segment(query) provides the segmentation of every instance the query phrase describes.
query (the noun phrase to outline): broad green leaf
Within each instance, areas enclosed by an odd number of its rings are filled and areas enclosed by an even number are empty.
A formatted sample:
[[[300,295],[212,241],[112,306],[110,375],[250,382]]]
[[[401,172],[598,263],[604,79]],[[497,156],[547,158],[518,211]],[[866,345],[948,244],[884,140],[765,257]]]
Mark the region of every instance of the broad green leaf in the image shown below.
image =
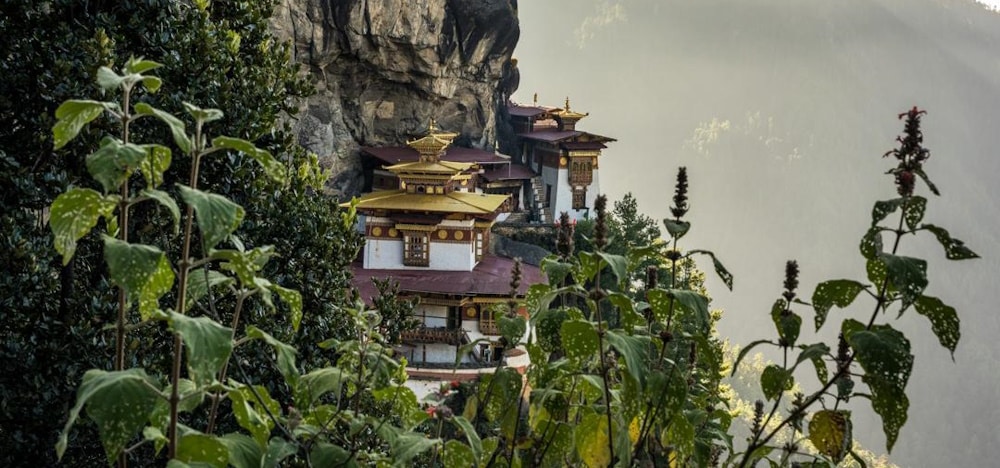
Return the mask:
[[[471,467],[478,466],[477,459],[470,447],[457,440],[450,440],[445,443],[442,459],[444,466],[449,467]]]
[[[186,132],[185,124],[180,119],[165,111],[153,107],[146,103],[140,103],[134,105],[136,114],[143,115],[153,116],[166,123],[170,130],[175,142],[182,152],[190,154],[192,149],[192,143]]]
[[[960,321],[956,311],[954,308],[945,304],[938,298],[922,295],[915,300],[914,305],[917,313],[928,318],[931,322],[932,330],[942,345],[950,351],[954,360],[954,353],[961,336],[960,329]]]
[[[148,188],[155,188],[163,183],[163,175],[170,166],[172,159],[172,152],[168,147],[156,144],[139,145],[148,152],[145,159],[139,166],[140,172],[144,178]]]
[[[105,90],[114,90],[118,88],[124,80],[124,77],[119,75],[110,68],[105,66],[100,66],[96,74],[96,81],[101,88]]]
[[[214,436],[198,433],[189,433],[179,438],[176,454],[176,459],[186,463],[204,463],[216,468],[224,468],[228,465],[229,451],[227,445]]]
[[[928,283],[926,275],[927,264],[923,259],[887,254],[879,254],[879,258],[885,266],[888,281],[890,286],[901,294],[903,300],[901,313],[921,295]]]
[[[420,410],[420,406],[416,395],[410,388],[402,385],[393,385],[370,391],[376,401],[382,404],[387,404],[393,415],[399,419],[403,427],[407,429],[411,429],[428,418],[427,413]],[[304,381],[308,374],[301,379]]]
[[[910,352],[910,343],[902,333],[887,325],[874,325],[870,330],[866,330],[864,325],[855,320],[849,319],[843,322],[842,333],[854,352],[857,360],[865,372],[862,379],[870,387],[873,410],[880,415],[883,423],[883,430],[887,439],[887,451],[892,451],[900,429],[906,421],[909,403],[905,390],[913,365],[913,356]]]
[[[877,201],[874,205],[872,211],[872,221],[871,225],[874,226],[884,219],[890,214],[896,211],[903,203],[906,199],[900,198],[882,201]]]
[[[690,256],[694,254],[699,254],[708,255],[712,260],[714,269],[719,277],[724,283],[730,291],[732,290],[734,277],[717,258],[713,252],[706,250],[693,250],[688,252],[687,256]]]
[[[422,433],[406,431],[399,431],[397,435],[390,444],[393,464],[394,467],[407,467],[411,466],[411,460],[425,452],[429,449],[441,443],[440,439],[432,439]]]
[[[557,257],[553,256],[548,256],[542,260],[540,268],[545,274],[548,279],[550,284],[555,285],[562,285],[567,275],[569,275],[572,269],[572,264],[559,261]],[[532,297],[531,288],[537,289],[536,295],[541,296],[541,287],[551,288],[547,285],[543,284],[537,284],[530,287],[526,299],[529,305],[534,304],[529,300]]]
[[[826,281],[818,284],[813,293],[811,301],[816,314],[815,318],[816,330],[818,331],[825,322],[829,311],[833,307],[844,308],[850,305],[856,298],[859,293],[864,290],[864,286],[856,281],[847,279],[840,279]]]
[[[220,195],[205,192],[182,185],[178,185],[181,196],[185,202],[193,206],[196,213],[196,218],[206,251],[211,249],[237,229],[245,214],[244,209],[239,205]]]
[[[337,391],[337,398],[338,402],[340,398],[340,392],[347,378],[341,369],[334,367],[326,367],[312,371],[301,377],[296,394],[296,402],[299,407],[308,407],[316,403],[321,396],[332,391]]]
[[[679,412],[674,414],[670,421],[669,425],[664,432],[663,439],[669,444],[675,446],[676,454],[675,456],[684,459],[691,457],[694,447],[694,441],[696,429],[690,422],[684,413],[687,412]]]
[[[200,407],[204,399],[205,392],[204,388],[198,388],[196,384],[189,379],[181,378],[178,384],[178,392],[180,400],[178,404],[178,412],[190,412]]]
[[[811,345],[800,345],[801,352],[797,358],[795,367],[806,360],[810,360],[814,365],[818,378],[821,383],[825,383],[828,378],[828,370],[824,361],[823,357],[830,353],[830,347],[824,343],[819,343]]]
[[[218,120],[222,118],[224,114],[221,110],[212,108],[204,109],[187,102],[183,102],[182,104],[185,109],[196,121],[200,121],[206,123]]]
[[[77,136],[82,127],[101,115],[106,108],[113,108],[115,104],[88,100],[68,100],[58,107],[55,114],[57,121],[52,129],[54,138],[54,149],[60,149]]]
[[[86,167],[91,176],[100,183],[106,193],[116,192],[124,184],[146,158],[148,152],[139,145],[129,143],[125,144],[116,138],[104,137],[101,142],[99,149],[86,157]]]
[[[594,324],[588,321],[578,320],[568,320],[562,323],[560,331],[563,346],[566,352],[567,357],[575,359],[587,359],[592,357],[598,352],[599,346],[599,342],[596,330]]]
[[[959,260],[979,258],[977,254],[964,245],[963,241],[951,237],[947,230],[934,225],[923,224],[920,229],[928,230],[932,232],[945,250],[946,258],[950,260]]]
[[[589,468],[602,468],[610,466],[610,453],[608,449],[609,431],[606,416],[594,413],[587,413],[576,427],[575,438],[576,451],[584,465]]]
[[[932,182],[927,175],[922,169],[918,168],[913,171],[926,183],[930,191],[935,195],[940,196],[940,193],[937,187]]]
[[[676,299],[676,304],[685,309],[696,318],[699,329],[702,333],[708,333],[711,325],[711,320],[708,305],[708,299],[704,296],[693,291],[680,289],[670,289],[669,294]]]
[[[264,246],[255,248],[249,251],[231,250],[227,249],[223,250],[215,250],[211,252],[210,257],[216,260],[222,260],[220,267],[221,269],[233,272],[238,278],[241,284],[247,287],[252,287],[258,282],[256,274],[260,271],[266,263],[274,254],[273,246]]]
[[[161,67],[162,64],[151,60],[147,60],[141,57],[131,57],[124,66],[124,71],[131,74],[139,74]]]
[[[853,441],[852,434],[851,412],[844,410],[821,410],[814,413],[809,424],[809,439],[817,450],[822,454],[828,457],[838,464],[844,459],[851,447]]]
[[[875,259],[883,250],[882,238],[881,233],[882,228],[873,225],[862,238],[859,248],[863,257],[869,260]]]
[[[186,310],[193,306],[199,300],[208,294],[209,288],[215,288],[221,286],[227,286],[235,283],[234,278],[225,275],[217,271],[204,269],[199,269],[189,272],[188,279],[187,295],[186,297],[187,303]]]
[[[627,373],[638,383],[640,388],[644,388],[650,360],[649,351],[651,344],[651,340],[649,336],[642,335],[630,336],[613,329],[606,332],[606,339],[610,347],[616,350],[625,360],[625,365]]]
[[[601,259],[595,253],[583,251],[578,254],[579,263],[575,265],[573,269],[573,276],[577,283],[585,283],[593,280],[602,267]]]
[[[274,426],[274,422],[271,417],[272,413],[276,417],[280,415],[280,405],[270,396],[265,388],[261,386],[253,386],[240,385],[228,391],[228,396],[231,402],[232,411],[240,427],[247,430],[262,450],[266,448],[270,433]]]
[[[282,287],[273,283],[267,288],[272,292],[278,295],[289,307],[291,314],[291,320],[294,331],[298,331],[302,318],[302,297],[299,291]]]
[[[778,298],[772,308],[771,317],[781,340],[779,342],[788,347],[793,347],[798,339],[800,333],[802,321],[801,317],[788,309],[788,302],[783,298]]]
[[[235,468],[260,468],[264,457],[263,449],[251,438],[243,434],[237,433],[230,433],[218,439],[221,442],[228,448],[228,463]]]
[[[761,375],[760,382],[764,395],[767,400],[775,400],[782,392],[790,390],[793,386],[794,380],[791,372],[777,365],[771,364],[766,367]]]
[[[500,333],[507,341],[510,347],[518,346],[524,338],[527,331],[527,322],[525,318],[520,316],[509,317],[501,311],[496,311],[498,326]]]
[[[907,199],[903,206],[904,221],[910,230],[916,229],[917,226],[923,218],[925,213],[927,200],[923,197],[919,196],[912,196]]]
[[[276,181],[283,181],[286,177],[286,169],[284,165],[273,157],[270,152],[256,147],[253,143],[242,139],[222,136],[213,139],[212,144],[213,148],[223,148],[230,149],[242,152],[256,161],[262,166],[269,177]]]
[[[882,287],[886,280],[887,273],[885,263],[878,257],[872,259],[866,260],[866,270],[867,276],[870,282],[878,287]]]
[[[95,422],[108,460],[115,460],[122,451],[144,426],[150,414],[156,405],[159,394],[154,386],[155,382],[141,368],[110,372],[96,369],[91,369],[85,373],[81,384],[77,391],[76,402],[63,429],[56,444],[57,456],[61,459],[67,447],[68,433],[85,407],[89,418]]]
[[[109,275],[112,283],[124,288],[130,301],[137,302],[140,315],[143,321],[150,319],[159,308],[159,299],[172,289],[175,277],[169,262],[163,252],[154,247],[141,244],[131,244],[104,235],[104,254],[109,270]]]
[[[757,340],[752,342],[742,349],[740,351],[732,367],[732,370],[730,376],[734,376],[738,369],[740,363],[748,354],[753,348],[761,344],[765,344],[765,343],[777,346],[779,345],[769,340]]]
[[[351,457],[350,452],[341,447],[324,442],[319,442],[311,452],[309,456],[311,465],[315,467],[336,467],[340,466],[347,467],[354,467],[359,465],[352,459],[349,461]]]
[[[59,195],[51,205],[49,223],[54,236],[54,245],[56,249],[63,257],[63,265],[67,265],[75,252],[77,241],[90,232],[102,216],[111,216],[117,203],[117,198],[103,198],[101,194],[94,190],[81,188],[71,188],[66,192]]]
[[[198,386],[210,384],[216,380],[216,375],[229,359],[233,349],[232,329],[221,325],[208,317],[192,317],[170,312],[169,319],[171,329],[180,335],[183,341],[186,354],[186,360],[189,376]]]
[[[646,324],[644,317],[637,312],[635,302],[627,295],[617,292],[609,292],[608,298],[612,305],[618,309],[622,326],[626,330],[632,330],[638,327],[644,327]]]
[[[155,94],[159,90],[162,84],[162,80],[160,78],[153,76],[145,76],[140,79],[140,81],[150,94]]]
[[[648,290],[646,293],[646,297],[653,313],[653,317],[656,321],[665,322],[667,318],[672,312],[672,306],[674,299],[668,291],[658,288],[656,289]]]
[[[690,224],[689,222],[665,219],[663,221],[668,233],[672,239],[678,240],[686,234],[690,228]]]
[[[166,208],[171,215],[174,221],[174,234],[178,233],[179,229],[180,215],[180,211],[178,206],[172,197],[167,193],[159,190],[151,189],[147,189],[140,192],[138,196],[148,198],[157,202],[162,206]]]
[[[297,453],[298,447],[285,439],[278,437],[269,439],[262,468],[276,468],[283,465],[283,460]]]
[[[451,420],[464,434],[474,455],[476,460],[478,460],[484,455],[483,452],[482,442],[478,434],[470,422],[464,416],[454,416]]]
[[[617,284],[622,284],[629,280],[628,261],[624,256],[612,254],[604,252],[597,252],[597,254],[611,269],[617,280]]]
[[[299,377],[299,373],[295,363],[295,356],[297,352],[295,348],[282,342],[255,326],[247,326],[246,334],[248,338],[262,340],[275,350],[278,369],[285,379],[291,388],[297,388]]]
[[[168,444],[169,440],[158,427],[147,426],[142,430],[143,439],[154,443],[154,453],[158,454],[162,448]]]

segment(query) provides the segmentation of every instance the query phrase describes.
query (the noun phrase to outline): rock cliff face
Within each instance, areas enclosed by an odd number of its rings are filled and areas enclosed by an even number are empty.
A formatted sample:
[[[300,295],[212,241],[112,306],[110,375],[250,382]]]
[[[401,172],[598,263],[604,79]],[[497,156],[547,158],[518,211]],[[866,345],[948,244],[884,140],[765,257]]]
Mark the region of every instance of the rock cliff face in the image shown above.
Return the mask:
[[[318,92],[303,104],[294,126],[301,144],[318,155],[337,174],[331,184],[336,193],[353,196],[361,187],[358,147],[364,145],[397,145],[424,132],[431,117],[443,128],[464,135],[457,143],[491,147],[496,137],[497,117],[513,83],[510,60],[519,35],[516,0],[282,0],[275,11],[271,26],[279,38],[292,42],[294,57],[310,75]]]

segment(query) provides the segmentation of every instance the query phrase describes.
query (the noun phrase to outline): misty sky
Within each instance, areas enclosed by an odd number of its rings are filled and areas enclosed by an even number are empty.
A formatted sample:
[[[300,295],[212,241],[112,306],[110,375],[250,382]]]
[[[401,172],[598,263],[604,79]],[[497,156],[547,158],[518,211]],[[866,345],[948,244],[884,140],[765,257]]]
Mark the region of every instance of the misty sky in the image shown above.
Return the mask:
[[[903,125],[895,116],[915,105],[929,112],[924,121],[925,144],[933,152],[926,168],[944,194],[941,198],[930,196],[926,221],[944,226],[984,257],[976,261],[948,262],[932,239],[906,238],[902,253],[928,259],[931,285],[926,292],[957,308],[962,321],[962,339],[954,359],[939,346],[925,319],[910,312],[896,326],[910,337],[917,360],[909,385],[910,417],[890,458],[902,466],[991,466],[1000,456],[1000,436],[994,425],[1000,418],[1000,380],[994,368],[1000,359],[997,273],[1000,269],[1000,194],[997,131],[1000,126],[1000,16],[969,0],[853,0],[847,1],[763,0],[523,0],[519,2],[522,36],[516,53],[522,80],[515,99],[528,104],[537,91],[540,103],[559,107],[568,94],[574,110],[591,113],[580,125],[582,129],[619,139],[606,150],[601,162],[602,191],[617,200],[627,191],[636,194],[641,210],[659,220],[667,216],[676,166],[689,167],[693,226],[684,247],[713,249],[737,277],[732,294],[716,280],[710,286],[715,306],[727,310],[719,331],[738,344],[775,335],[767,313],[780,291],[785,259],[798,259],[803,272],[801,293],[808,299],[816,282],[838,278],[865,279],[864,264],[856,247],[869,222],[872,202],[896,197],[888,171],[894,164],[880,156],[893,147]],[[855,433],[869,448],[884,452],[884,438],[867,402],[857,403]],[[866,302],[861,308],[833,312],[821,339],[830,339],[841,318],[871,313]],[[812,310],[798,310],[807,324],[812,324]],[[805,325],[803,342],[817,339]]]

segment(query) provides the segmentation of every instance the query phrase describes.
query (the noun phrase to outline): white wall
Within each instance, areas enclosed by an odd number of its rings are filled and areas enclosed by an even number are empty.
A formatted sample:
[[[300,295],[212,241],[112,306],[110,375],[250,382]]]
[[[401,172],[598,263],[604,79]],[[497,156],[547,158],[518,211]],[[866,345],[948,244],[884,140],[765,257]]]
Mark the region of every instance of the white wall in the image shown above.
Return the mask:
[[[473,250],[473,246],[471,242],[455,243],[433,242],[434,235],[432,232],[429,249],[430,261],[430,266],[423,269],[455,271],[471,271],[475,266],[475,258]],[[423,267],[407,267],[413,269],[420,269]],[[467,236],[472,237],[471,230]]]
[[[367,269],[398,269],[403,268],[402,262],[403,248],[403,244],[401,239],[374,239],[368,238],[364,250],[364,257],[363,266]]]
[[[593,170],[593,182],[587,187],[586,200],[586,205],[588,209],[576,210],[572,208],[572,188],[569,182],[568,169],[564,168],[557,169],[544,167],[542,175],[544,183],[553,185],[552,196],[548,203],[552,209],[554,221],[558,220],[561,212],[567,212],[572,220],[581,220],[588,216],[592,218],[597,215],[593,211],[595,201],[600,192],[598,169]]]

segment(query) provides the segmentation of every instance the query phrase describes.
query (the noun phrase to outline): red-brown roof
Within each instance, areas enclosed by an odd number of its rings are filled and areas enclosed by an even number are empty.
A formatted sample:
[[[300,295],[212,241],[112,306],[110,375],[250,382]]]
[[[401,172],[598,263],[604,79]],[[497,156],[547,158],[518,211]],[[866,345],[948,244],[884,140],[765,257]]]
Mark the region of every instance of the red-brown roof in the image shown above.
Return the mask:
[[[539,107],[527,106],[523,106],[511,104],[512,105],[508,105],[508,112],[511,116],[522,117],[532,117],[543,114],[547,112],[547,110]]]
[[[592,141],[588,142],[565,142],[561,143],[562,147],[568,150],[588,150],[603,149],[608,147],[601,142],[597,141]]]
[[[514,261],[508,258],[486,255],[471,272],[465,271],[417,270],[416,269],[400,270],[366,269],[357,264],[352,265],[353,276],[352,283],[358,290],[362,299],[370,306],[377,291],[370,278],[390,278],[398,283],[401,292],[416,293],[430,293],[469,296],[504,296],[510,293],[511,273]],[[522,278],[518,294],[523,296],[531,285],[544,282],[545,278],[538,267],[521,263]]]
[[[548,142],[560,142],[578,137],[585,136],[592,141],[611,142],[616,140],[612,138],[586,132],[573,130],[560,131],[556,130],[544,130],[540,131],[536,131],[523,133],[519,133],[518,136],[527,139]]]
[[[473,148],[455,147],[449,147],[441,158],[441,161],[465,163],[488,164],[496,164],[507,163],[507,159],[492,152]],[[394,164],[419,161],[419,153],[411,147],[362,147],[361,151],[388,164]]]
[[[518,164],[497,166],[481,174],[482,178],[488,181],[513,180],[521,180],[530,179],[536,175],[532,170],[525,166]]]

